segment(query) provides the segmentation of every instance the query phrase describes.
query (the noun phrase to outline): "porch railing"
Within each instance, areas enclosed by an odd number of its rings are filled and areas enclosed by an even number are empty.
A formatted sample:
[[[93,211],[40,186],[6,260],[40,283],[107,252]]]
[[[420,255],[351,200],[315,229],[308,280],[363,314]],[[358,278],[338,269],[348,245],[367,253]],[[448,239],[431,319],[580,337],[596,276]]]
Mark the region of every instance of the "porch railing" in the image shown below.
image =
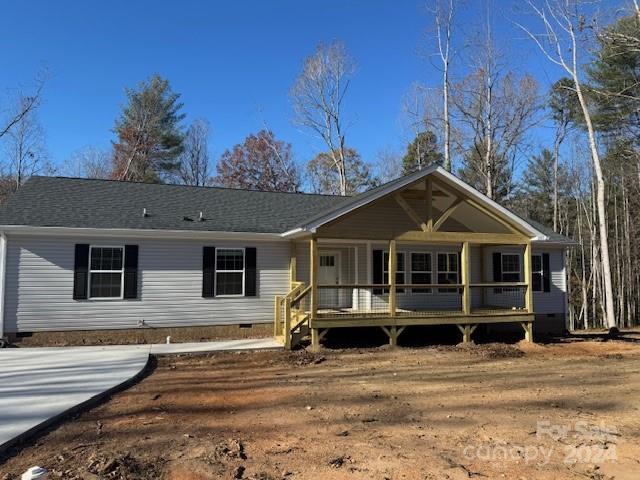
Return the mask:
[[[395,306],[390,301],[391,286],[386,284],[356,284],[318,285],[317,317],[406,316],[428,316],[449,315],[453,313],[466,314],[525,312],[527,285],[523,283],[480,283],[467,285],[461,284],[395,284]],[[468,294],[469,298],[467,310],[465,310],[465,298]]]
[[[309,321],[310,301],[311,286],[307,286],[302,282],[293,282],[291,290],[285,296],[275,296],[275,304],[274,335],[283,339],[284,347],[289,349],[297,343],[297,341],[307,333]]]

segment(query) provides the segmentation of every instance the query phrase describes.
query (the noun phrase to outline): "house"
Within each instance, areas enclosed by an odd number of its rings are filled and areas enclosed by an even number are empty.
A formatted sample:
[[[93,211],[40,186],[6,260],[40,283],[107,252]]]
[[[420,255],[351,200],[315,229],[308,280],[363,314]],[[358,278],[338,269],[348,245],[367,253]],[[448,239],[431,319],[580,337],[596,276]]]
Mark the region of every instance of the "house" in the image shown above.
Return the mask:
[[[316,348],[327,329],[360,326],[381,326],[393,344],[407,326],[456,324],[467,342],[478,324],[520,324],[527,339],[536,331],[564,332],[567,307],[567,287],[564,254],[571,241],[538,224],[524,220],[435,165],[353,197],[255,191],[65,178],[33,177],[0,209],[0,338],[28,332],[274,323],[275,334],[290,348],[309,332]]]

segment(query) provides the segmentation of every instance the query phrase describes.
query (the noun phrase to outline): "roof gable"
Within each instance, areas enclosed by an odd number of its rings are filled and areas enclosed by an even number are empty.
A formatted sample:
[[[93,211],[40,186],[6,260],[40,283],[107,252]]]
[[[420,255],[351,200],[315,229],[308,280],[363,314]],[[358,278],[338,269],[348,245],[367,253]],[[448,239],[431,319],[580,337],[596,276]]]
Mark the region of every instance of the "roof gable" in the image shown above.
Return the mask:
[[[486,208],[518,230],[535,240],[548,240],[547,235],[531,224],[475,189],[437,165],[432,165],[424,169],[413,173],[351,198],[350,200],[327,210],[287,233],[285,235],[296,235],[306,232],[314,232],[322,226],[335,221],[339,218],[389,195],[393,194],[421,181],[427,177],[432,176],[439,181],[444,183],[448,188],[461,192],[466,196]]]

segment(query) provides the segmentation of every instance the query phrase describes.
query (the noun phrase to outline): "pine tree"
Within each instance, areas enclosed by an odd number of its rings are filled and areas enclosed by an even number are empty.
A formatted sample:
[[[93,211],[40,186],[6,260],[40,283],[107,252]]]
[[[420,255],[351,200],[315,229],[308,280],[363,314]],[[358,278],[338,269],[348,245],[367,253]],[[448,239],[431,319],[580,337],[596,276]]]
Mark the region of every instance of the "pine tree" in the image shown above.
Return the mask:
[[[403,158],[403,174],[408,174],[421,169],[434,163],[442,164],[444,159],[443,154],[438,146],[436,134],[431,131],[419,132],[413,141],[408,145],[406,154]]]
[[[487,154],[487,148],[483,142],[473,143],[473,146],[464,155],[462,168],[458,171],[458,175],[465,181],[498,202],[508,200],[514,189],[513,176],[511,166],[511,162],[503,155],[495,154],[489,158],[493,159],[488,166],[486,162]],[[491,192],[488,192],[486,184],[491,182]]]
[[[177,101],[180,95],[173,92],[168,81],[155,74],[147,81],[141,83],[137,89],[126,89],[128,101],[116,123],[115,129],[118,139],[114,144],[114,151],[112,176],[117,179],[146,182],[159,182],[166,176],[176,172],[179,166],[178,158],[181,152],[184,136],[179,123],[186,117],[180,111],[183,105]]]
[[[532,157],[528,162],[527,167],[522,176],[520,192],[517,196],[518,210],[528,217],[545,225],[552,225],[554,212],[551,200],[554,196],[554,190],[555,177],[554,173],[555,165],[553,154],[549,149],[544,148],[539,154]],[[558,165],[558,195],[560,199],[566,198],[568,189],[567,174],[564,166]]]
[[[594,123],[600,131],[619,136],[620,134],[637,139],[640,134],[640,118],[637,113],[640,109],[640,19],[634,15],[621,18],[610,26],[602,30],[598,36],[599,47],[596,52],[594,61],[587,68],[593,93],[590,97],[596,108]]]

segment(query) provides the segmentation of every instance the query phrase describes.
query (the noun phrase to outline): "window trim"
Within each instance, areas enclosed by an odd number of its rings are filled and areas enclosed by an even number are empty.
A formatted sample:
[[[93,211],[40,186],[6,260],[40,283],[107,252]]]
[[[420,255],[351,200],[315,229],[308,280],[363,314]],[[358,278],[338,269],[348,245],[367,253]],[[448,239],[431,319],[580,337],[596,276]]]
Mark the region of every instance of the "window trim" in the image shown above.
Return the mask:
[[[89,244],[88,272],[87,279],[87,300],[96,301],[113,301],[124,300],[124,282],[125,260],[125,245],[115,245]],[[119,272],[121,277],[120,288],[120,296],[116,297],[95,297],[91,296],[91,281],[92,273],[115,273]],[[91,268],[92,252],[94,248],[113,248],[111,249],[119,248],[122,252],[122,266],[120,270],[94,270]]]
[[[245,247],[216,247],[215,252],[215,256],[214,263],[215,267],[214,284],[214,289],[215,297],[220,298],[230,298],[245,297],[245,286],[246,264],[246,251]],[[218,274],[222,272],[225,273],[242,273],[242,290],[240,294],[219,294],[217,289],[218,285]],[[222,250],[242,250],[243,270],[221,270],[217,268],[218,263],[217,263],[219,252]]]
[[[531,284],[532,292],[537,293],[544,293],[544,270],[543,253],[537,253],[535,254],[531,254],[532,260],[531,264],[532,282]],[[535,289],[534,285],[533,277],[537,272],[540,276],[540,289]],[[533,257],[540,257],[540,269],[536,271],[534,268]]]
[[[433,258],[433,251],[411,251],[409,259],[410,271],[410,280],[413,285],[413,273],[428,273],[430,281],[427,283],[433,284],[434,265]],[[431,270],[419,271],[413,271],[413,265],[412,258],[413,254],[421,254],[428,255],[430,258]],[[425,287],[423,288],[411,289],[411,295],[433,295],[436,289],[429,287]],[[414,290],[419,290],[417,292]]]
[[[385,284],[384,279],[385,273],[387,276],[387,281],[386,286],[389,282],[388,260],[389,254],[389,250],[382,250],[382,283]],[[403,270],[398,270],[398,265],[396,265],[396,276],[398,273],[402,273],[403,277],[403,281],[402,285],[406,284],[406,277],[407,273],[406,266],[406,251],[402,250],[397,250],[395,255],[402,255],[403,261]],[[407,289],[403,287],[398,287],[397,280],[396,278],[396,295],[403,295],[407,294]],[[383,294],[388,295],[389,293],[389,287],[383,289]],[[385,263],[385,254],[387,256],[387,260]]]
[[[447,263],[449,263],[448,259],[448,255],[455,255],[459,263],[459,258],[460,252],[456,251],[436,251],[436,284],[444,286],[442,287],[437,287],[437,293],[440,294],[449,295],[453,294],[460,295],[460,287],[444,287],[448,284],[440,284],[438,281],[438,273],[445,273],[448,274],[455,272],[451,270],[441,271],[439,269],[439,263],[437,260],[437,256],[441,254],[447,255]],[[456,278],[457,279],[456,284],[460,284],[461,282],[459,268],[455,270]]]

